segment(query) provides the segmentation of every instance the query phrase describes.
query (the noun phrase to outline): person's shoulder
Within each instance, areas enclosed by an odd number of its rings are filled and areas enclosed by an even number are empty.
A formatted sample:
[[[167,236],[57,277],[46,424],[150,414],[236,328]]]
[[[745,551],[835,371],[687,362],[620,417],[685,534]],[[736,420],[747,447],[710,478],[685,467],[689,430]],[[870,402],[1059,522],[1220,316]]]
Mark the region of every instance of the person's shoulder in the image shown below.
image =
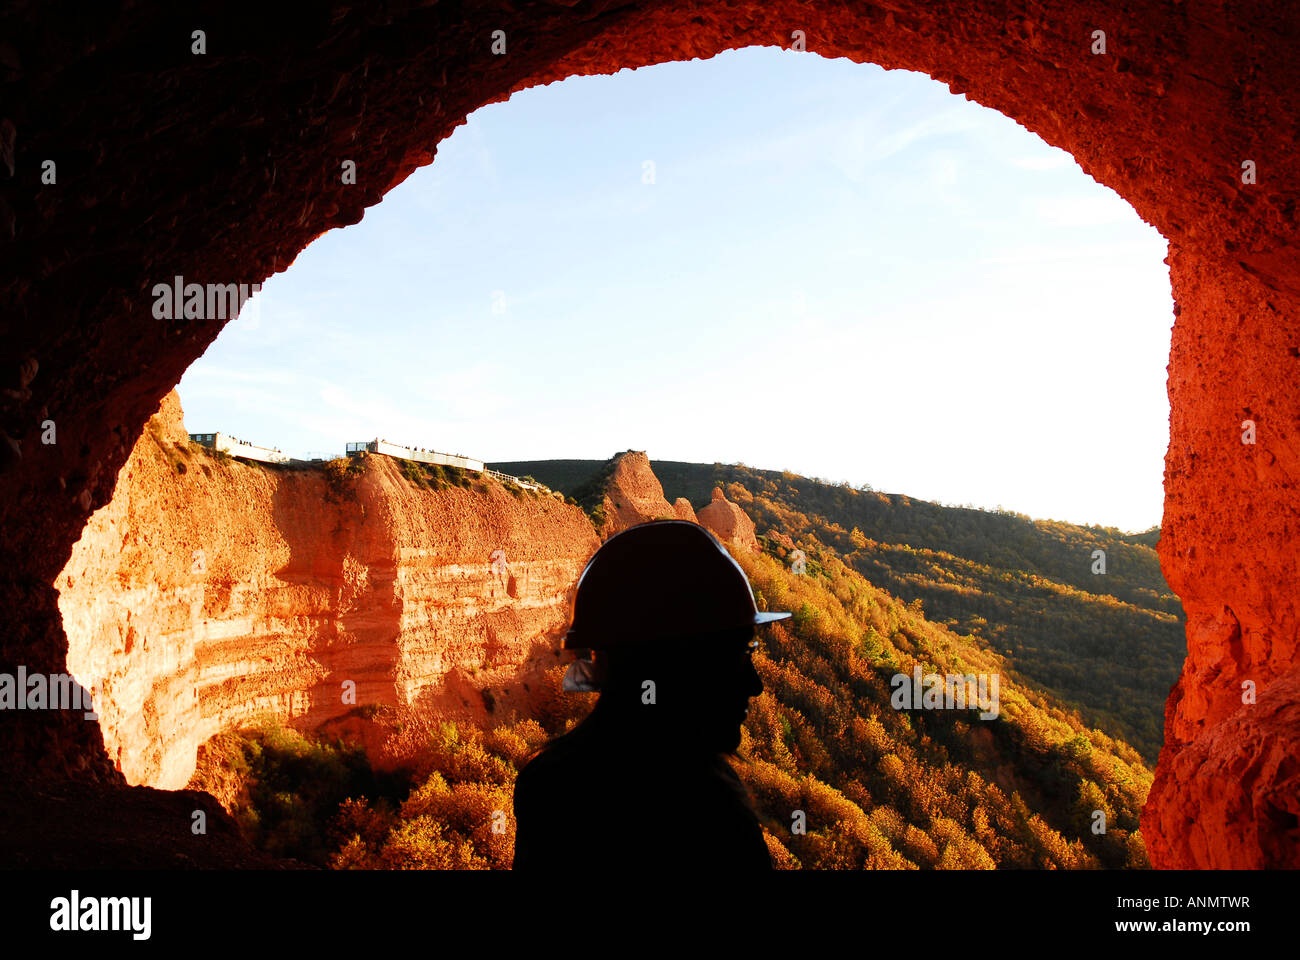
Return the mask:
[[[575,742],[572,734],[560,736],[542,746],[523,766],[516,777],[516,796],[522,791],[527,792],[533,789],[542,788],[556,780],[566,780],[572,777],[574,769],[580,765],[581,744]]]
[[[538,782],[547,779],[549,770],[552,765],[552,761],[547,755],[547,751],[543,748],[528,759],[516,775],[514,792],[516,796],[529,792]]]

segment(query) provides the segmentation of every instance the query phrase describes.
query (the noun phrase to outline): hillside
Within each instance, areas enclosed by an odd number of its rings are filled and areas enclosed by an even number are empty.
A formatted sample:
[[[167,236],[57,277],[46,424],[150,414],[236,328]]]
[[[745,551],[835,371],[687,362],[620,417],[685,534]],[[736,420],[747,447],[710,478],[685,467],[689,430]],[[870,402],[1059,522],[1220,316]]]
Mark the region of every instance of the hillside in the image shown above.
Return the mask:
[[[110,503],[93,514],[57,582],[71,672],[93,691],[108,754],[130,783],[176,789],[193,774],[199,745],[220,732],[238,729],[266,713],[306,730],[327,723],[344,724],[369,737],[380,733],[364,722],[379,712],[404,725],[408,744],[426,717],[484,718],[499,701],[530,698],[529,683],[554,661],[553,639],[566,623],[569,590],[598,540],[585,515],[575,506],[498,483],[379,457],[299,468],[244,463],[189,442],[178,398],[172,392],[136,443]]]
[[[741,755],[750,762],[741,768],[770,833],[801,864],[821,867],[1026,868],[1135,867],[1147,865],[1137,821],[1151,782],[1151,772],[1131,747],[1081,723],[1076,713],[1018,683],[1002,657],[925,619],[915,604],[909,606],[879,590],[837,558],[795,574],[789,564],[768,553],[755,557],[737,553],[764,605],[797,613],[788,629],[780,624],[768,629],[757,664],[766,689],[751,708]],[[894,678],[918,670],[925,674],[1000,677],[994,711],[896,708]],[[802,837],[790,837],[791,810],[804,809],[817,829]],[[1105,832],[1097,834],[1098,810],[1104,815]]]
[[[741,556],[762,605],[797,610],[794,621],[765,628],[755,663],[766,689],[751,704],[736,765],[753,797],[774,862],[782,869],[941,869],[1146,867],[1147,859],[1137,820],[1153,776],[1133,749],[1081,724],[1071,712],[1003,677],[990,719],[970,710],[894,709],[891,678],[912,671],[996,675],[1003,659],[936,625],[870,585],[838,560],[798,576],[774,556]],[[211,742],[193,785],[221,797],[260,848],[337,868],[508,868],[513,858],[513,832],[507,828],[515,776],[536,747],[586,714],[596,695],[561,692],[562,664],[548,673],[541,710],[500,710],[487,724],[444,722],[401,783],[376,777],[356,748],[270,727]]]
[[[509,867],[514,854],[509,814],[514,777],[534,748],[587,714],[594,697],[561,690],[566,660],[557,648],[576,576],[603,536],[658,516],[696,516],[724,540],[748,573],[761,606],[793,610],[793,620],[764,628],[755,662],[766,690],[752,702],[738,757],[777,865],[788,868],[1020,868],[1141,867],[1148,862],[1137,822],[1152,775],[1139,753],[1024,677],[1028,653],[1002,653],[1027,620],[986,637],[935,622],[888,577],[921,590],[957,569],[969,585],[955,596],[1023,606],[1020,581],[980,572],[976,560],[875,541],[797,503],[848,514],[870,495],[746,469],[669,465],[663,485],[644,454],[631,451],[599,465],[578,485],[531,464],[515,471],[573,491],[576,505],[479,477],[377,457],[300,468],[243,464],[188,443],[176,399],[170,396],[135,446],[111,503],[92,517],[58,582],[71,668],[94,690],[100,729],[117,766],[133,782],[206,790],[233,814],[245,837],[266,853],[332,867]],[[986,701],[943,708],[894,700],[912,673],[980,677]],[[1049,582],[1069,611],[1133,607]],[[990,546],[995,562],[1049,550],[1034,524],[1023,544]],[[911,556],[925,557],[924,575],[898,575]],[[1118,556],[1151,548],[1114,540]],[[1130,575],[1118,580],[1131,594],[1145,588]]]
[[[1155,550],[1158,530],[1129,536],[1114,529],[1034,520],[1019,514],[954,507],[818,481],[790,473],[733,465],[650,461],[669,501],[681,496],[697,506],[708,502],[713,488],[719,486],[754,519],[760,535],[783,534],[812,558],[827,552],[841,558],[870,582],[908,603],[920,601],[927,617],[1006,656],[1009,669],[1078,711],[1088,723],[1131,743],[1153,764],[1162,743],[1164,703],[1182,665],[1186,645],[1181,605],[1163,580]],[[530,474],[563,493],[579,490],[606,465],[593,459],[496,463],[496,470]],[[1093,573],[1095,549],[1105,551],[1105,574]]]
[[[760,606],[795,611],[793,620],[764,627],[755,661],[765,691],[752,701],[738,752],[738,770],[752,793],[774,861],[782,868],[855,869],[944,869],[1141,867],[1148,864],[1137,820],[1151,782],[1151,772],[1132,748],[1082,724],[1076,714],[1019,682],[998,653],[925,619],[918,604],[907,605],[872,585],[828,550],[797,571],[782,555],[787,550],[770,537],[758,551],[743,541],[733,553],[748,573]],[[444,722],[399,783],[374,777],[357,749],[289,734],[276,726],[212,742],[194,784],[221,797],[259,846],[338,868],[505,868],[514,855],[508,814],[515,777],[533,749],[586,714],[595,695],[562,692],[563,662],[548,670],[539,699],[526,711],[510,704],[483,722]],[[604,498],[665,513],[671,510],[645,458],[630,454],[605,474]],[[979,704],[904,703],[895,699],[915,670],[929,676],[969,675],[985,685]],[[712,516],[734,521],[740,507],[712,498]]]

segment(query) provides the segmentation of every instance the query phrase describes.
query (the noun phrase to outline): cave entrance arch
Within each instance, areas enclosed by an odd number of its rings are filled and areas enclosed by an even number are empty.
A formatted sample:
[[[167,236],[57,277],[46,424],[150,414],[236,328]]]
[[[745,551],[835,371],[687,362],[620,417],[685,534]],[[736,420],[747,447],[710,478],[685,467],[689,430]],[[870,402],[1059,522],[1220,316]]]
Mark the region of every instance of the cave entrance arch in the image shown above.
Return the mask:
[[[150,311],[152,285],[175,276],[258,282],[284,267],[321,231],[351,223],[416,168],[433,160],[436,144],[476,108],[538,83],[759,45],[804,45],[810,53],[924,72],[1066,150],[1166,236],[1176,306],[1169,383],[1172,412],[1161,557],[1188,616],[1189,660],[1167,706],[1166,742],[1142,826],[1154,864],[1165,866],[1255,866],[1300,864],[1293,754],[1300,734],[1296,611],[1300,387],[1295,313],[1300,283],[1291,255],[1300,169],[1288,135],[1300,114],[1289,51],[1300,36],[1300,11],[1279,2],[1207,13],[1170,0],[1119,9],[1095,0],[789,2],[718,8],[688,0],[543,2],[484,12],[447,7],[302,12],[232,8],[200,14],[208,42],[201,54],[161,3],[141,6],[129,25],[13,23],[40,70],[8,59],[0,79],[18,96],[0,128],[0,151],[14,176],[0,199],[0,224],[15,270],[0,288],[7,317],[1,491],[8,542],[3,662],[60,673],[67,650],[51,585],[91,511],[107,502],[128,449],[161,398],[219,331],[223,320],[161,320]],[[67,718],[28,717],[4,727],[5,754],[34,778],[71,775],[120,786],[95,734]],[[356,183],[341,182],[340,163],[356,162]],[[53,420],[59,442],[41,444],[42,425]],[[60,165],[57,183],[41,182],[51,157]],[[1255,443],[1240,441],[1246,420],[1255,427]]]

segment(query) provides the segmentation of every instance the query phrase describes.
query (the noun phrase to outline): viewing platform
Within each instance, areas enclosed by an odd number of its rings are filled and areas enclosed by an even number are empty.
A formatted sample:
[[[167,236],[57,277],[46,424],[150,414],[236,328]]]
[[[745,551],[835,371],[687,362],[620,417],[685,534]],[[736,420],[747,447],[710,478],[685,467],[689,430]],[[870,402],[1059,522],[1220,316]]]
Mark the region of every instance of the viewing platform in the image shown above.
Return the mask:
[[[543,485],[486,468],[484,461],[455,454],[449,454],[396,444],[380,439],[369,441],[350,442],[346,444],[346,454],[350,457],[366,454],[382,454],[390,457],[443,466],[448,466],[475,471],[521,488],[551,495],[553,492]]]
[[[484,461],[458,454],[450,454],[402,445],[377,438],[370,441],[348,442],[345,447],[346,456],[353,457],[369,454],[381,454],[393,458],[472,471],[524,489],[551,495],[556,495],[542,484],[488,469]],[[242,459],[268,463],[305,465],[311,463],[320,463],[329,458],[329,454],[309,455],[310,460],[294,459],[276,449],[255,445],[223,433],[189,433],[190,440],[210,449]]]
[[[243,459],[271,463],[287,463],[291,458],[277,449],[255,445],[226,434],[217,433],[192,433],[188,435],[190,440],[210,449]]]
[[[381,438],[370,441],[350,442],[346,443],[346,454],[351,457],[364,453],[383,454],[391,457],[442,466],[449,466],[479,472],[485,471],[485,465],[483,461],[456,454],[447,454],[421,448],[414,448],[389,442]]]

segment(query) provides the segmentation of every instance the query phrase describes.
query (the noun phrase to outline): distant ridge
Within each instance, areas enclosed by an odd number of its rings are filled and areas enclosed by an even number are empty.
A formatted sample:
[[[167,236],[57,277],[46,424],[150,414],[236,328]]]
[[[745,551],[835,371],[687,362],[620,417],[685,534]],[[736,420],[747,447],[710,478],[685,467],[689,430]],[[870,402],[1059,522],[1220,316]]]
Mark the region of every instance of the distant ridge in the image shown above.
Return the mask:
[[[1155,549],[1159,529],[1128,535],[1115,528],[1036,520],[1013,512],[957,507],[814,480],[790,472],[733,465],[650,460],[668,501],[684,497],[697,509],[709,502],[713,488],[720,487],[754,519],[761,537],[776,530],[809,552],[831,550],[873,583],[907,602],[921,601],[929,619],[973,636],[1006,656],[1023,677],[1077,709],[1088,722],[1129,741],[1153,764],[1163,741],[1163,705],[1181,667],[1186,651],[1182,606],[1163,579]],[[490,464],[501,471],[530,475],[567,495],[589,488],[608,460],[560,459]],[[1097,550],[1105,551],[1105,573],[1094,573]]]

